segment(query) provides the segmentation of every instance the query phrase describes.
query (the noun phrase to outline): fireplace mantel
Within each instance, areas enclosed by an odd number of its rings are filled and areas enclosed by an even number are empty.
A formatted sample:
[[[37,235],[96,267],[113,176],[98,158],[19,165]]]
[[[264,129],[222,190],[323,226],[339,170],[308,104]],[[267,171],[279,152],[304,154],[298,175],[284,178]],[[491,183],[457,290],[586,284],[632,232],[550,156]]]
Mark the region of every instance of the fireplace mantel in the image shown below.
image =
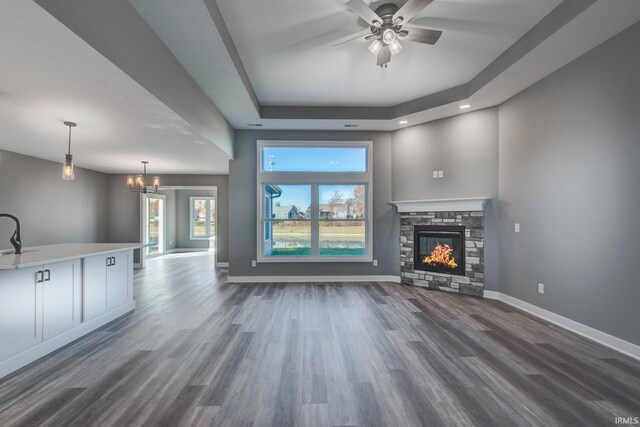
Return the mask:
[[[391,203],[397,207],[399,213],[416,212],[440,212],[463,211],[483,211],[485,203],[491,198],[489,197],[476,197],[474,198],[464,198],[442,199],[420,200],[392,201]]]

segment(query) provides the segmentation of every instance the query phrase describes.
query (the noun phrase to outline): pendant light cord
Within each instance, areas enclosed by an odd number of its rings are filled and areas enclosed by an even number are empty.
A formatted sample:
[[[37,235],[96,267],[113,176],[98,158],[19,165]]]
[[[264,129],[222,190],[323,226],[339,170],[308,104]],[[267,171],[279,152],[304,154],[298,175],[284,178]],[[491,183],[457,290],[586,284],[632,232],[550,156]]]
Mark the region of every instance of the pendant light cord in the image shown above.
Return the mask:
[[[69,133],[68,150],[68,155],[72,154],[70,153],[71,141],[71,126],[69,126]]]

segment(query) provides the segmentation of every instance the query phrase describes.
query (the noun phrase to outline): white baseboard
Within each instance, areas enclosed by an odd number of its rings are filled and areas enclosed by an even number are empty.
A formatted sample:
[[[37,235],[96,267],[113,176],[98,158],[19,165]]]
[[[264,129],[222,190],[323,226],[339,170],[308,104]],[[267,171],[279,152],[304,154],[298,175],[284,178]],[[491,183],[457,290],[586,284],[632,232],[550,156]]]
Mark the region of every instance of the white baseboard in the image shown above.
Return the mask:
[[[178,253],[189,252],[207,252],[211,249],[207,248],[176,248],[165,251],[164,254]]]
[[[224,267],[228,268],[229,266],[229,262],[216,262],[216,267]]]
[[[76,340],[89,333],[134,310],[137,307],[135,301],[130,301],[125,304],[102,315],[96,318],[79,324],[74,328],[60,334],[45,341],[39,343],[7,359],[0,362],[0,378],[10,374],[23,367]]]
[[[568,330],[635,359],[640,360],[640,346],[629,342],[557,314],[529,303],[499,292],[484,290],[484,298],[499,300],[549,322]]]
[[[230,283],[284,283],[329,282],[363,282],[376,281],[400,283],[400,276],[384,275],[356,275],[342,276],[332,275],[330,276],[229,276],[228,281]]]

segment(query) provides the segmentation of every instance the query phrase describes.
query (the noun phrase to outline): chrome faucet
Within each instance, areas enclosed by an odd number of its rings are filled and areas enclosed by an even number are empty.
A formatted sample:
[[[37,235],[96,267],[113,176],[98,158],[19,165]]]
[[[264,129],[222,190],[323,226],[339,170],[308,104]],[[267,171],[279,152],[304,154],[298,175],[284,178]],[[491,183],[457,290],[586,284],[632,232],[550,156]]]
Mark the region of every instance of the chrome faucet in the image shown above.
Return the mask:
[[[22,252],[22,243],[20,229],[20,222],[17,217],[9,214],[4,213],[0,213],[0,217],[7,217],[13,219],[16,224],[16,229],[13,234],[10,240],[11,244],[14,246],[16,255],[20,255]]]

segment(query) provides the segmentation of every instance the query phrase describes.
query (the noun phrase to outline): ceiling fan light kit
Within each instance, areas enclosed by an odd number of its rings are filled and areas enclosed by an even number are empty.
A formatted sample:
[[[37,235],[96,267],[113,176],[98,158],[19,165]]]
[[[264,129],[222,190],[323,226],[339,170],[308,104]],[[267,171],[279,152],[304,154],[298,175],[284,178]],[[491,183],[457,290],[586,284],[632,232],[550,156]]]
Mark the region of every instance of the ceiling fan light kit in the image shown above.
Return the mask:
[[[443,31],[417,28],[405,25],[434,0],[409,0],[400,8],[392,3],[383,4],[374,11],[362,0],[349,0],[345,5],[369,24],[371,33],[363,37],[357,37],[344,43],[375,39],[368,48],[377,58],[377,65],[386,68],[392,57],[402,49],[401,40],[433,45],[437,42]]]

